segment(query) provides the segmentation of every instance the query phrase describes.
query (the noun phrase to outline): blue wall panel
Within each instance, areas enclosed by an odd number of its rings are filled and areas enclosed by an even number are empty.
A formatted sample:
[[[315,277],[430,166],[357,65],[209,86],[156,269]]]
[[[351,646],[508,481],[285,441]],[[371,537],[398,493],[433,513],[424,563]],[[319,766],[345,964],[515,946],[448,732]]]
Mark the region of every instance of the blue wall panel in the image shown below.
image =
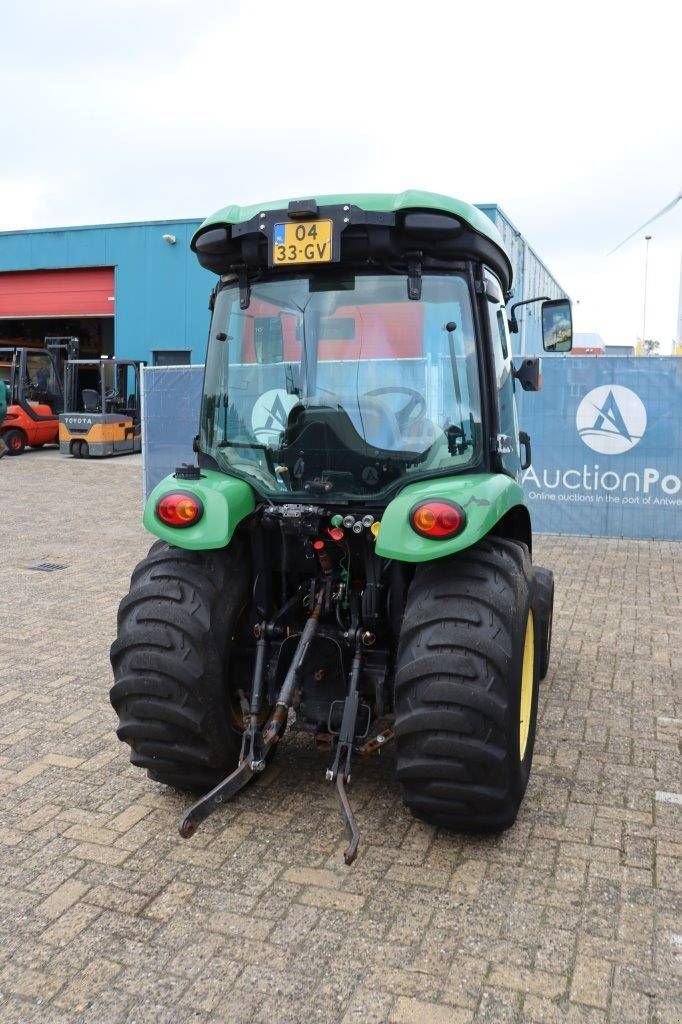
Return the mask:
[[[34,237],[33,233],[24,232],[0,235],[0,272],[25,269],[34,267],[32,256],[32,244]]]

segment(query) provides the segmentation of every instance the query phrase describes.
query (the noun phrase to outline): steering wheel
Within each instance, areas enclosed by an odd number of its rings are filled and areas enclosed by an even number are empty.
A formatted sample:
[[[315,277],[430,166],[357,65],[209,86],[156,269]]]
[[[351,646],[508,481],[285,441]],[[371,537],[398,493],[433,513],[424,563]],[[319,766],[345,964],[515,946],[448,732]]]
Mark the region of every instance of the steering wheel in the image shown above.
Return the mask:
[[[395,385],[378,388],[365,393],[365,397],[380,397],[390,394],[408,395],[408,401],[398,410],[394,412],[400,430],[404,433],[411,419],[415,421],[423,417],[426,411],[426,401],[423,395],[415,389],[405,386]]]

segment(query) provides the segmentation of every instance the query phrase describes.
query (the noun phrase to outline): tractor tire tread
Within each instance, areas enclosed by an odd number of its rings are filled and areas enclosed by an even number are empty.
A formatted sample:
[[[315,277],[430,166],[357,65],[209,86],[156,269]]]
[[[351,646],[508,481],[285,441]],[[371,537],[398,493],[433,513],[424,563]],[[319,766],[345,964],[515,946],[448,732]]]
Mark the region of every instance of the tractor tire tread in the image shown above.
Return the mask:
[[[534,593],[534,604],[540,641],[540,661],[539,676],[540,680],[544,680],[548,672],[551,653],[552,628],[554,596],[554,576],[551,570],[535,565],[533,571]]]
[[[519,658],[519,608],[530,601],[533,571],[528,551],[524,544],[491,536],[453,557],[419,565],[409,590],[398,651],[395,682],[397,773],[403,787],[403,799],[414,815],[442,828],[469,831],[501,830],[513,824],[526,786],[517,752],[515,764],[510,754],[510,730],[518,729],[518,718],[512,710],[508,679]]]
[[[115,677],[109,698],[119,717],[117,735],[131,747],[131,763],[146,769],[151,779],[182,789],[207,790],[231,772],[238,758],[240,737],[230,721],[228,687],[223,664],[236,621],[248,598],[249,581],[248,564],[241,542],[236,538],[226,550],[195,552],[173,547],[158,540],[132,573],[130,591],[121,601],[117,617],[118,635],[109,652]]]

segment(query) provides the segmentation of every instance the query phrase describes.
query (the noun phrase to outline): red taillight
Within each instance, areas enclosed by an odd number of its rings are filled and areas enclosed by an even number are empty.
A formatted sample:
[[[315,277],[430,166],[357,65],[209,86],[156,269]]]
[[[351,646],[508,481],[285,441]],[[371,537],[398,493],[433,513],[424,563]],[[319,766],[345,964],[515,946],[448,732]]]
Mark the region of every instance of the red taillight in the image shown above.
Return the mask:
[[[444,500],[430,500],[414,506],[410,513],[410,523],[413,529],[419,534],[430,539],[446,539],[454,536],[462,530],[466,523],[466,516],[464,510],[457,504]]]
[[[195,495],[185,492],[172,492],[160,498],[156,506],[156,514],[160,520],[168,526],[177,527],[187,527],[195,524],[203,514],[203,504]]]

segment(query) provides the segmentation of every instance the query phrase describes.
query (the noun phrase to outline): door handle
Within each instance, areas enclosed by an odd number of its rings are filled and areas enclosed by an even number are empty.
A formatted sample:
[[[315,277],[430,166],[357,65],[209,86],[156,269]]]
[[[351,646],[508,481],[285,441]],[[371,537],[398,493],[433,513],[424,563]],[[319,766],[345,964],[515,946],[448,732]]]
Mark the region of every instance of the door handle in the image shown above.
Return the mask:
[[[524,470],[528,469],[531,465],[532,461],[531,440],[529,434],[524,431],[519,431],[519,441],[524,450],[524,457],[521,462],[521,469]]]

